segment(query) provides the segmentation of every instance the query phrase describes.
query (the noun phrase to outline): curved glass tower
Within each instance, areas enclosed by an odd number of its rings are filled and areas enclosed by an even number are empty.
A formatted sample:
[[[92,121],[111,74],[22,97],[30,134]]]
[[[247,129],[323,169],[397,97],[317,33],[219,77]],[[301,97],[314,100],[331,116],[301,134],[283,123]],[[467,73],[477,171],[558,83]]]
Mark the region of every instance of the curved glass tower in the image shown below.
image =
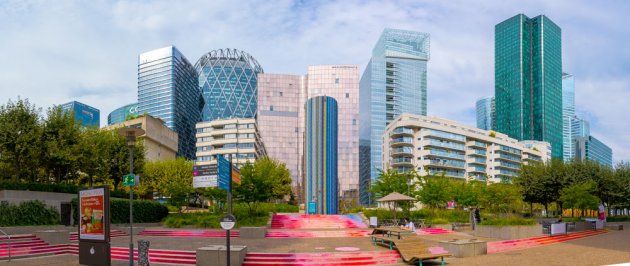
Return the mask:
[[[108,116],[108,125],[116,124],[124,122],[130,117],[134,117],[138,115],[138,103],[133,103],[118,108],[112,111]]]
[[[202,91],[205,102],[202,114],[202,121],[212,121],[217,119],[236,118],[254,118],[256,114],[257,102],[257,73],[263,73],[263,69],[255,59],[247,53],[236,49],[219,49],[211,51],[200,58],[195,65],[199,78],[199,87]]]
[[[318,96],[309,99],[306,104],[306,111],[305,122],[306,130],[304,162],[305,168],[305,200],[309,206],[315,204],[314,213],[310,207],[308,213],[325,214],[337,214],[338,210],[338,174],[337,170],[338,122],[338,107],[337,102],[334,98],[326,96]]]

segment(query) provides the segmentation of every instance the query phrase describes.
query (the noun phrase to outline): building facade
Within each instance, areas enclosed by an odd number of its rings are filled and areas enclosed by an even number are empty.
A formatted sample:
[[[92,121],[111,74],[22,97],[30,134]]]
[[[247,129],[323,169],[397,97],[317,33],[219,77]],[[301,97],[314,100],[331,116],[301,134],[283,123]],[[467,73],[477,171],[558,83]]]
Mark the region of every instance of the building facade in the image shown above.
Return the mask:
[[[135,118],[138,114],[138,103],[133,103],[118,108],[112,111],[108,116],[108,125],[116,124],[125,122],[126,120]]]
[[[65,113],[69,112],[73,114],[73,118],[84,127],[100,127],[100,113],[99,109],[95,108],[83,103],[76,101],[72,101],[61,105],[61,110]]]
[[[480,99],[476,103],[476,115],[477,127],[484,130],[494,130],[495,110],[495,102],[494,97],[485,97]]]
[[[495,90],[496,112],[496,130],[518,140],[539,140],[551,143],[553,158],[563,158],[562,119],[562,67],[561,44],[561,29],[548,18],[543,15],[532,18],[520,14],[495,25]]]
[[[232,162],[238,167],[248,162],[252,163],[257,159],[267,155],[258,133],[255,119],[251,118],[235,118],[233,119],[220,119],[208,122],[201,122],[196,125],[196,149],[197,165],[217,165],[217,155],[223,155],[226,159],[228,155],[232,154]]]
[[[612,168],[612,149],[591,135],[586,137],[577,137],[574,139],[575,143],[575,158],[578,160],[590,160],[595,161],[605,166]]]
[[[338,208],[339,183],[338,178],[338,155],[337,151],[338,139],[338,107],[337,102],[334,98],[326,96],[318,96],[309,99],[306,104],[305,121],[306,126],[304,163],[305,171],[304,180],[305,194],[305,201],[307,206],[314,203],[316,207],[315,214],[338,214]]]
[[[200,58],[194,66],[199,76],[198,85],[203,94],[205,104],[203,108],[202,121],[206,122],[218,119],[245,118],[254,118],[256,114],[257,98],[257,73],[263,73],[263,69],[253,57],[245,52],[234,49],[220,49],[211,51]]]
[[[430,34],[412,31],[392,29],[385,29],[372,51],[372,56],[361,78],[360,85],[360,110],[361,118],[360,141],[364,146],[360,148],[360,155],[361,169],[369,169],[369,175],[367,170],[363,170],[364,175],[360,177],[360,189],[361,203],[365,205],[370,204],[371,199],[368,192],[371,182],[375,181],[378,176],[378,171],[382,164],[381,138],[387,125],[402,113],[409,113],[421,115],[426,115],[427,105],[427,63],[429,59],[430,41]]]
[[[124,127],[134,127],[143,129],[146,133],[139,138],[143,139],[143,144],[145,148],[145,158],[149,161],[155,161],[175,159],[177,154],[178,146],[178,134],[171,129],[165,126],[165,122],[161,119],[146,115],[127,120],[120,123],[109,125],[103,129],[112,130]]]
[[[574,151],[574,135],[571,131],[572,127],[571,122],[575,115],[575,92],[574,79],[573,75],[567,73],[563,73],[562,78],[562,128],[563,150],[563,161],[569,161],[573,159],[572,155]]]
[[[192,160],[195,156],[195,124],[200,121],[203,101],[198,85],[198,78],[197,73],[192,65],[176,47],[170,46],[140,54],[138,65],[138,113],[150,115],[163,120],[166,126],[178,133],[178,154]]]
[[[304,124],[299,122],[300,113],[304,113],[306,94],[306,76],[300,75],[293,75],[260,73],[258,76],[258,100],[257,123],[261,138],[264,144],[269,157],[277,159],[281,162],[285,163],[291,174],[294,188],[298,188],[300,184],[302,170],[303,154],[299,152],[303,149],[304,131]],[[301,195],[302,191],[296,189],[296,195]]]
[[[537,141],[520,142],[501,133],[479,129],[441,118],[407,114],[402,114],[388,125],[382,137],[383,142],[382,169],[394,168],[401,172],[416,171],[422,175],[430,174],[462,179],[492,182],[510,181],[512,177],[516,176],[521,165],[533,161],[543,162],[549,160],[551,147],[549,143]]]

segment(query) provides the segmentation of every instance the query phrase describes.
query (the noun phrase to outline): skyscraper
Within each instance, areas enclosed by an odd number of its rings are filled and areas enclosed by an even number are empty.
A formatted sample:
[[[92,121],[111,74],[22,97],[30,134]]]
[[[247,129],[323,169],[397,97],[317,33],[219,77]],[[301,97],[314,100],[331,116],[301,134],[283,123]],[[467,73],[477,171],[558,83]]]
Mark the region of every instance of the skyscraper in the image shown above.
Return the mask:
[[[72,112],[74,115],[74,119],[84,127],[100,127],[100,113],[99,109],[95,108],[83,103],[76,101],[72,101],[61,105],[62,112]]]
[[[429,59],[430,34],[412,31],[392,29],[385,29],[373,49],[371,58],[361,78],[360,85],[360,143],[362,143],[360,158],[361,165],[360,190],[362,204],[371,204],[368,191],[371,182],[375,181],[382,164],[382,136],[387,125],[398,116],[403,113],[426,115],[427,105],[427,63]]]
[[[201,57],[194,66],[199,76],[198,85],[202,92],[205,102],[202,118],[204,122],[212,121],[218,119],[241,118],[255,118],[257,102],[257,73],[263,73],[263,69],[255,59],[250,55],[242,51],[235,49],[217,49],[209,52]]]
[[[306,104],[305,121],[306,136],[305,137],[305,152],[304,156],[305,174],[304,186],[305,188],[305,200],[307,205],[316,203],[316,214],[337,214],[338,210],[338,189],[339,185],[338,180],[337,156],[338,116],[337,101],[331,97],[325,96],[318,96],[309,99]]]
[[[133,118],[138,115],[138,103],[133,103],[118,108],[112,111],[108,116],[108,125],[116,124],[124,122],[129,118]]]
[[[590,160],[595,161],[601,164],[612,168],[612,149],[599,140],[592,136],[587,136],[585,137],[577,137],[574,139],[575,143],[575,159],[580,160]]]
[[[191,159],[195,159],[195,124],[200,121],[203,102],[198,84],[198,77],[194,67],[175,46],[169,46],[140,54],[138,65],[138,114],[146,113],[163,120],[166,126],[178,133],[178,155]]]
[[[485,130],[494,130],[495,110],[495,101],[494,97],[485,97],[480,99],[476,103],[476,114],[477,128]]]
[[[516,139],[521,140],[537,140],[550,142],[552,146],[552,157],[557,158],[563,158],[562,135],[562,67],[561,44],[561,29],[548,18],[542,15],[530,19],[522,13],[495,25],[495,88],[496,110],[496,130]]]
[[[574,137],[571,131],[572,128],[571,121],[575,115],[575,96],[574,79],[573,75],[567,73],[563,73],[562,78],[562,127],[563,149],[563,160],[566,161],[573,159],[572,155],[574,148],[573,146],[574,142]]]

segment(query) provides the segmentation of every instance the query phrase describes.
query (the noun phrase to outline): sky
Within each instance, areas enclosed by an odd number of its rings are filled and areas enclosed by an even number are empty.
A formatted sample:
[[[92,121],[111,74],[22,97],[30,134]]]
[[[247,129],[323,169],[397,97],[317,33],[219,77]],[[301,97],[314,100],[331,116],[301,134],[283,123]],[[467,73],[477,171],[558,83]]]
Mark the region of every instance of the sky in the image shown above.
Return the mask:
[[[0,105],[19,97],[27,98],[44,112],[50,106],[76,100],[101,109],[101,125],[106,124],[107,114],[116,108],[137,101],[137,60],[140,53],[174,44],[193,64],[204,54],[215,49],[234,48],[248,52],[258,60],[266,73],[305,74],[309,65],[326,64],[357,64],[364,70],[373,47],[385,27],[427,32],[431,35],[431,56],[428,66],[428,113],[475,126],[475,100],[494,94],[494,25],[519,13],[532,17],[544,14],[562,28],[563,71],[575,75],[576,112],[591,123],[591,134],[613,148],[613,161],[630,161],[630,124],[626,116],[630,113],[630,26],[630,1],[564,1],[560,0],[502,1],[479,0],[377,1],[344,0],[340,1],[219,1],[24,1],[0,0],[0,101]]]

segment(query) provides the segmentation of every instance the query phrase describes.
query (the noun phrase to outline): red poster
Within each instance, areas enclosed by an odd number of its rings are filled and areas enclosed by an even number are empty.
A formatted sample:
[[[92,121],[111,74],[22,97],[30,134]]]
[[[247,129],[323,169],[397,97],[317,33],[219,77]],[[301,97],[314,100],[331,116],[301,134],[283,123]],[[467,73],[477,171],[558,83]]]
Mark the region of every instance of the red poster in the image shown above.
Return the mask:
[[[105,193],[104,188],[96,188],[98,189],[83,190],[79,192],[80,230],[79,229],[80,234],[79,238],[85,240],[105,240],[104,220],[105,200]]]

